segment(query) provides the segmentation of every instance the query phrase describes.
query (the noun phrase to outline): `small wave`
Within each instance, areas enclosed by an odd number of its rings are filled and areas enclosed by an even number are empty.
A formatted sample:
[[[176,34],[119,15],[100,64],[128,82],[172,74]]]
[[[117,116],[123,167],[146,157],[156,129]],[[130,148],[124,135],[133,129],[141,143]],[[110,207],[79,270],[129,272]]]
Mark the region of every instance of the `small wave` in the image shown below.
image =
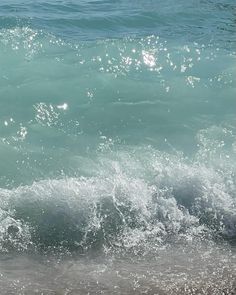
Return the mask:
[[[28,186],[23,186],[10,190],[1,190],[1,220],[0,224],[1,234],[1,250],[6,252],[10,249],[27,250],[34,248],[43,250],[54,249],[66,249],[70,251],[87,251],[92,249],[132,251],[153,251],[168,244],[177,243],[189,243],[197,239],[211,241],[218,239],[235,240],[236,234],[236,214],[235,205],[236,197],[234,170],[228,171],[188,161],[180,156],[172,156],[149,148],[139,149],[135,152],[121,151],[104,156],[100,155],[96,161],[99,168],[96,176],[58,179],[52,180],[43,180]]]

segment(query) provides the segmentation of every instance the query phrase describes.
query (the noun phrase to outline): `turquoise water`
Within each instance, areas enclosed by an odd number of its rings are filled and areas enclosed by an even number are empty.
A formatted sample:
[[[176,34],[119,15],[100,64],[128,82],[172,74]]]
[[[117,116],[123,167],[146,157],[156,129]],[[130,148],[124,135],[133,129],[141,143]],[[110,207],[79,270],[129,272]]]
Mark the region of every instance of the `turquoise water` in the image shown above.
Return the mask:
[[[235,288],[236,188],[235,170],[236,150],[235,110],[236,84],[236,48],[235,1],[103,1],[19,1],[3,1],[0,5],[0,249],[1,253],[0,282],[4,294],[88,294],[188,294],[194,294],[195,287],[202,293],[216,294],[227,287],[229,292]],[[37,268],[43,273],[41,278],[37,273]]]

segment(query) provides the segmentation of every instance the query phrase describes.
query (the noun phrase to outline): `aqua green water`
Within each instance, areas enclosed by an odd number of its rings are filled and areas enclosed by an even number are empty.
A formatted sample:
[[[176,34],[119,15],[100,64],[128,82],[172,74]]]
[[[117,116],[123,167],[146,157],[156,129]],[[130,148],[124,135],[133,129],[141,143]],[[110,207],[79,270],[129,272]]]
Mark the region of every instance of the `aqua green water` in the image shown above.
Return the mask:
[[[134,294],[155,294],[182,294],[185,287],[193,293],[194,288],[214,294],[228,286],[231,291],[235,282],[235,263],[234,248],[236,229],[235,155],[236,151],[235,118],[236,71],[235,62],[235,2],[229,1],[132,1],[30,1],[1,1],[0,8],[0,245],[2,266],[0,283],[5,293],[37,294],[37,289],[45,294]],[[48,255],[73,255],[70,262],[66,259],[58,266],[46,263],[48,271],[37,262],[48,259]],[[115,290],[100,274],[95,280],[91,271],[95,264],[102,274],[103,270],[111,282],[118,285]],[[67,276],[63,284],[57,284],[57,266]],[[35,271],[39,266],[46,275],[41,282]],[[74,281],[73,274],[69,270],[71,262],[75,273],[84,283]],[[125,272],[134,273],[125,286]],[[214,264],[218,260],[215,275],[208,271]],[[17,265],[20,275],[14,272],[11,265]],[[32,275],[25,273],[24,268],[31,268]],[[199,258],[202,270],[196,266]],[[47,280],[50,272],[54,281]],[[201,275],[206,278],[200,285]],[[94,256],[102,258],[94,262]],[[188,264],[192,266],[188,276]],[[171,272],[166,273],[167,264]],[[88,259],[85,263],[81,257]]]

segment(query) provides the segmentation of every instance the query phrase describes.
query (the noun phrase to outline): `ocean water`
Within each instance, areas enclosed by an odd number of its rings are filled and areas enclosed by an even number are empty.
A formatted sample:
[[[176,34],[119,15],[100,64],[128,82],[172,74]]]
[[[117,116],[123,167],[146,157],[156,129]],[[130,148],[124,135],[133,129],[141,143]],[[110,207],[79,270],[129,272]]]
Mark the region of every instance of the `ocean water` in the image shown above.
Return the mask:
[[[164,1],[90,0],[2,0],[0,4],[0,294],[197,294],[235,294],[236,290],[236,124],[236,6],[234,0],[168,0]]]

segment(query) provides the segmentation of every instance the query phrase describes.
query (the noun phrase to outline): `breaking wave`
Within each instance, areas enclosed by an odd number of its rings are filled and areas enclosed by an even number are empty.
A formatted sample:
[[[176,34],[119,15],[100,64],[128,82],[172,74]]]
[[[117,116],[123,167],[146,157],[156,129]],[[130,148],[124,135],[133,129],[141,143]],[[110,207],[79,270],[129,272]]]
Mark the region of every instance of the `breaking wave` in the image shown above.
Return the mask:
[[[94,175],[83,177],[64,177],[60,179],[47,179],[36,182],[30,185],[8,190],[0,189],[1,200],[0,223],[1,236],[0,241],[1,251],[17,250],[21,251],[38,250],[61,250],[84,252],[91,250],[112,251],[127,251],[131,250],[135,253],[146,253],[154,251],[173,243],[191,243],[195,241],[217,242],[226,240],[234,243],[236,236],[236,193],[235,168],[227,154],[219,158],[219,151],[209,155],[206,163],[206,147],[202,143],[202,148],[191,161],[179,153],[173,155],[158,151],[150,147],[128,148],[114,151],[110,149],[98,152],[92,163]],[[198,136],[202,139],[204,131]]]

